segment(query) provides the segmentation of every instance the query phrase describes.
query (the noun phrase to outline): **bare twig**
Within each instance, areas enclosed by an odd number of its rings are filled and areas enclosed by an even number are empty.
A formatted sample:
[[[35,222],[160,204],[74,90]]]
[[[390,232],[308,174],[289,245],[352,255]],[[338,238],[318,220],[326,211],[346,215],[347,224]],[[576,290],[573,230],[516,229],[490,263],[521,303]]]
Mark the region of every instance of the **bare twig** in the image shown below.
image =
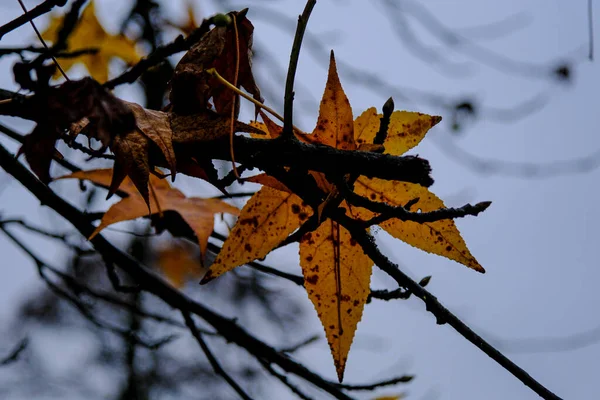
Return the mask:
[[[438,324],[448,324],[466,339],[472,343],[536,393],[545,399],[555,400],[561,399],[532,377],[524,370],[510,360],[476,333],[460,319],[441,304],[436,297],[404,273],[379,250],[373,238],[360,224],[339,212],[335,219],[349,230],[352,236],[359,244],[376,265],[394,279],[401,287],[405,287],[424,302],[428,311],[436,317]]]
[[[21,354],[27,347],[29,341],[27,337],[22,338],[14,348],[4,358],[0,359],[0,366],[5,366],[10,364],[16,362]]]
[[[236,393],[243,399],[248,400],[253,400],[239,385],[222,367],[204,340],[201,333],[198,329],[190,314],[182,311],[183,316],[186,324],[192,334],[202,349],[213,369],[216,374],[222,376],[223,378]]]
[[[40,16],[49,12],[56,6],[60,7],[64,6],[67,2],[67,0],[47,0],[37,6],[30,11],[24,11],[26,12],[8,23],[0,27],[0,39],[6,34],[27,23]]]
[[[48,52],[49,55],[50,53],[50,49],[43,38],[41,34],[34,23],[32,19],[29,19],[29,21],[38,38],[44,47]],[[54,63],[60,72],[67,81],[69,80],[69,79],[65,72],[60,65],[54,56],[55,55],[51,55],[51,58]],[[25,14],[29,13],[28,12],[28,11],[22,0],[18,0],[19,3]]]
[[[284,101],[284,121],[282,137],[287,138],[294,138],[293,131],[293,113],[294,83],[301,46],[305,30],[311,13],[316,3],[316,0],[308,0],[302,15],[299,16],[297,28],[292,47],[286,82]]]

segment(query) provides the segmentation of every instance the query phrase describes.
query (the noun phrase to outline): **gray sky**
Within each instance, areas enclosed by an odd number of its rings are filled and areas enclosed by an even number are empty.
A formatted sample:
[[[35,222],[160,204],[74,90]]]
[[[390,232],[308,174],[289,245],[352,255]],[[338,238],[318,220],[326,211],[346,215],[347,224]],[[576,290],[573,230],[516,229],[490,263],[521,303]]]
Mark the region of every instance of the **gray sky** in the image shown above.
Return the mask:
[[[410,18],[410,25],[433,53],[452,63],[425,61],[414,56],[393,32],[400,21],[387,19],[383,1],[318,1],[307,32],[323,42],[325,51],[318,54],[305,48],[301,56],[297,79],[297,125],[311,131],[326,78],[327,50],[334,48],[341,80],[356,116],[371,105],[379,108],[390,95],[394,95],[397,108],[436,114],[443,111],[421,100],[417,92],[435,92],[443,96],[466,95],[482,101],[486,117],[474,123],[459,137],[451,136],[447,121],[432,130],[419,147],[412,151],[431,161],[435,183],[431,190],[453,207],[490,199],[494,203],[483,215],[456,221],[470,249],[488,272],[482,276],[452,261],[419,251],[378,231],[377,238],[385,252],[415,278],[433,274],[429,289],[449,308],[543,384],[565,399],[588,399],[600,397],[597,381],[600,368],[600,343],[568,351],[523,352],[516,339],[541,338],[524,347],[532,349],[547,339],[567,337],[600,327],[595,306],[600,302],[596,223],[600,220],[598,183],[600,169],[542,179],[525,179],[466,167],[448,154],[448,142],[482,159],[549,164],[594,154],[600,149],[597,131],[600,121],[597,109],[600,72],[597,63],[585,61],[587,38],[586,1],[428,1],[424,6],[449,28],[461,29],[498,21],[515,14],[523,26],[508,36],[477,41],[478,45],[509,58],[543,66],[564,59],[577,61],[573,85],[562,85],[536,74],[521,76],[500,71],[460,52],[469,45],[449,50]],[[417,377],[407,388],[411,399],[536,399],[536,395],[448,326],[438,326],[419,299],[370,303],[366,308],[349,357],[345,377],[348,383],[368,382],[407,373]],[[8,318],[19,298],[41,286],[31,263],[2,236],[0,240],[4,278],[0,284],[0,319]],[[0,212],[5,216],[26,216],[31,221],[61,227],[59,219],[13,182],[2,172],[0,176]],[[268,49],[269,62],[286,67],[293,35],[259,17],[260,10],[237,0],[228,8],[237,9],[250,6],[249,17],[255,25],[255,41]],[[334,380],[335,372],[325,339],[298,353],[300,360]],[[550,96],[544,108],[524,118],[509,122],[492,118],[496,109],[510,108],[540,94]],[[119,15],[127,11],[129,1],[103,0],[96,5],[102,22],[116,30]],[[352,82],[352,67],[367,70],[389,85],[389,90],[373,90]],[[274,7],[294,20],[304,7],[302,1],[256,2],[263,7]],[[297,246],[289,246],[266,259],[276,267],[281,260],[297,273]],[[2,40],[2,46],[30,43],[35,39],[27,25]],[[323,331],[306,297],[306,330],[298,338]],[[264,61],[255,63],[260,85],[268,86],[277,76],[267,71]],[[17,2],[2,3],[3,22],[19,14]],[[47,243],[32,237],[48,260],[61,256]],[[376,269],[372,287],[390,287],[393,282]],[[204,195],[192,181],[177,179],[186,194]],[[14,87],[11,74],[0,74],[0,87]],[[29,124],[6,118],[6,125],[26,131]],[[203,16],[218,10],[198,1]],[[14,60],[0,59],[0,70],[7,72]],[[176,0],[171,2],[173,17],[183,17]],[[289,296],[305,296],[301,290],[289,288]],[[13,151],[18,147],[7,139],[0,138]],[[135,99],[136,90],[126,89],[127,96]],[[0,349],[8,349],[11,343],[1,343]],[[257,332],[260,336],[269,337],[269,332]],[[398,392],[393,390],[381,390],[381,394]]]

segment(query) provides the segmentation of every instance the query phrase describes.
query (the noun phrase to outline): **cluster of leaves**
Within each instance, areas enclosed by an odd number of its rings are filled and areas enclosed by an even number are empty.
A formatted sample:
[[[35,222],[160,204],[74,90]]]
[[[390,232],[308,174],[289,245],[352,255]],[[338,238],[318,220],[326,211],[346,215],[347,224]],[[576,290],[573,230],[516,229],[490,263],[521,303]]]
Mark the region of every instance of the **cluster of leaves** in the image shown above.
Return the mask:
[[[266,172],[246,179],[264,185],[240,210],[218,199],[188,198],[168,184],[157,168],[167,168],[173,180],[178,172],[207,180],[224,191],[209,157],[198,157],[195,145],[220,140],[238,132],[246,132],[265,141],[282,139],[282,128],[261,113],[264,122],[247,124],[237,121],[240,97],[216,77],[213,70],[237,88],[243,87],[259,103],[262,97],[252,75],[251,63],[252,25],[243,11],[229,13],[185,54],[175,69],[171,82],[170,105],[162,111],[150,110],[117,98],[92,78],[87,78],[52,87],[44,81],[34,95],[24,101],[33,106],[31,119],[38,123],[21,148],[32,169],[43,181],[48,182],[50,161],[56,156],[55,142],[60,138],[71,142],[79,134],[101,141],[103,147],[98,153],[110,148],[116,162],[111,170],[80,171],[64,178],[88,179],[109,189],[109,196],[119,191],[125,198],[107,211],[93,236],[110,224],[151,215],[156,229],[167,229],[174,234],[190,234],[197,238],[201,254],[205,254],[216,213],[240,214],[215,261],[201,282],[207,282],[236,267],[265,256],[293,238],[300,242],[300,263],[304,277],[304,285],[324,327],[340,381],[342,381],[349,350],[369,294],[373,262],[345,227],[329,215],[328,210],[343,209],[347,217],[365,224],[365,229],[376,223],[394,237],[425,251],[446,257],[480,272],[485,271],[470,253],[453,221],[448,219],[419,223],[385,215],[369,206],[373,204],[426,212],[444,208],[444,202],[420,184],[347,174],[340,183],[319,171],[307,171],[315,185],[326,197],[319,205],[307,201],[276,174]],[[291,140],[353,152],[373,152],[399,156],[414,147],[441,118],[414,112],[396,111],[384,116],[371,107],[354,120],[352,110],[340,82],[332,52],[327,82],[315,128],[311,135],[296,130]],[[113,39],[94,33],[96,41],[87,38],[88,29],[100,29],[91,4],[83,13],[90,26],[76,31],[71,40],[73,46],[97,45],[101,49],[94,55],[84,55],[83,62],[104,81],[108,72],[93,69],[107,64],[107,57],[120,56],[119,52],[103,52],[102,47]],[[339,187],[347,187],[352,194],[368,201],[369,205],[353,203]],[[133,44],[124,42],[125,61],[134,62]],[[57,28],[54,21],[46,34],[51,36]]]

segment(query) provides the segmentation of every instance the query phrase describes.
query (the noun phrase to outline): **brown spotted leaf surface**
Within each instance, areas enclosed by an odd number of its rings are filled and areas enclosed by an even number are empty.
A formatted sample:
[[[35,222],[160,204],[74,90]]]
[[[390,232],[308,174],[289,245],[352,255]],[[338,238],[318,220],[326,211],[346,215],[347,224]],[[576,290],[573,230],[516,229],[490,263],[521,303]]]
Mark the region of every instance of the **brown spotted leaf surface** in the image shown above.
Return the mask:
[[[400,111],[394,111],[391,116],[386,139],[384,142],[385,154],[401,155],[419,144],[429,130],[442,120],[440,116],[432,116],[416,112]],[[382,114],[377,114],[376,109],[372,107],[363,112],[354,122],[354,135],[356,143],[360,145],[372,144],[379,129]]]
[[[308,293],[323,325],[332,353],[338,376],[341,382],[351,342],[368,296],[370,277],[373,263],[354,242],[347,231],[331,220],[327,218],[316,231],[306,234],[301,242],[300,249],[301,264]],[[266,185],[251,198],[243,209],[236,225],[231,232],[215,262],[202,282],[206,282],[237,266],[265,256],[303,223],[313,212],[299,197],[283,187],[278,187],[278,181],[259,175],[252,180]],[[353,132],[354,124],[350,105],[338,78],[334,57],[332,52],[326,86],[320,107],[318,122],[312,135],[298,135],[302,139],[309,136],[311,142],[348,150],[356,150]],[[265,123],[253,125],[262,130],[267,138],[276,137],[281,133],[279,127],[263,116]],[[327,193],[335,189],[321,173],[311,172],[320,187]]]
[[[180,191],[170,186],[166,180],[150,175],[149,183],[152,187],[155,195],[150,197],[150,214],[169,219],[167,211],[176,212],[185,222],[196,236],[200,247],[200,251],[202,255],[206,254],[208,239],[213,229],[215,214],[224,213],[239,215],[239,209],[219,199],[212,198],[187,197]],[[102,218],[100,224],[89,238],[91,239],[106,227],[115,223],[145,217],[149,215],[147,206],[144,199],[131,189],[138,186],[126,177],[121,188],[128,196],[109,208]],[[102,186],[109,187],[112,180],[112,170],[108,169],[101,170],[81,171],[60,178],[63,179],[73,178],[89,180]]]
[[[203,284],[236,267],[265,256],[295,230],[312,214],[312,210],[295,194],[274,189],[265,185],[249,200],[243,208],[236,224],[223,244],[222,249],[215,261],[203,279]]]
[[[434,222],[420,223],[399,220],[394,218],[378,224],[392,236],[424,251],[442,256],[460,263],[479,272],[485,272],[484,269],[470,252],[453,220],[443,220]],[[427,212],[445,208],[443,201],[424,187],[411,183],[390,181],[374,178],[361,177],[355,184],[355,192],[374,201],[381,202],[395,206],[402,206],[415,199],[420,199],[411,207],[411,211],[421,210],[421,212]],[[352,207],[352,214],[365,220],[374,216],[374,212],[358,207]]]
[[[362,249],[351,237],[350,233],[336,222],[328,218],[315,231],[305,234],[300,241],[300,264],[302,268],[307,293],[316,310],[324,328],[334,361],[339,381],[342,381],[348,355],[358,323],[361,319],[364,307],[370,291],[370,279],[373,263],[369,257],[365,255]]]

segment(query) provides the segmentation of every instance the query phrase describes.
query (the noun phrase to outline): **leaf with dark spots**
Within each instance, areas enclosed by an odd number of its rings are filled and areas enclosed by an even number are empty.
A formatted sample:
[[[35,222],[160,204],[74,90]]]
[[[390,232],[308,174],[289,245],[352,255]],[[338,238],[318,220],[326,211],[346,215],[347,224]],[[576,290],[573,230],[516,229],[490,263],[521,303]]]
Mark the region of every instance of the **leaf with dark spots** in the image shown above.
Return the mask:
[[[242,209],[237,223],[224,243],[215,261],[201,283],[206,283],[228,271],[247,262],[264,257],[300,225],[299,213],[294,213],[291,209],[297,207],[308,215],[312,215],[312,210],[302,202],[298,196],[292,193],[281,191],[265,186],[250,199]]]

